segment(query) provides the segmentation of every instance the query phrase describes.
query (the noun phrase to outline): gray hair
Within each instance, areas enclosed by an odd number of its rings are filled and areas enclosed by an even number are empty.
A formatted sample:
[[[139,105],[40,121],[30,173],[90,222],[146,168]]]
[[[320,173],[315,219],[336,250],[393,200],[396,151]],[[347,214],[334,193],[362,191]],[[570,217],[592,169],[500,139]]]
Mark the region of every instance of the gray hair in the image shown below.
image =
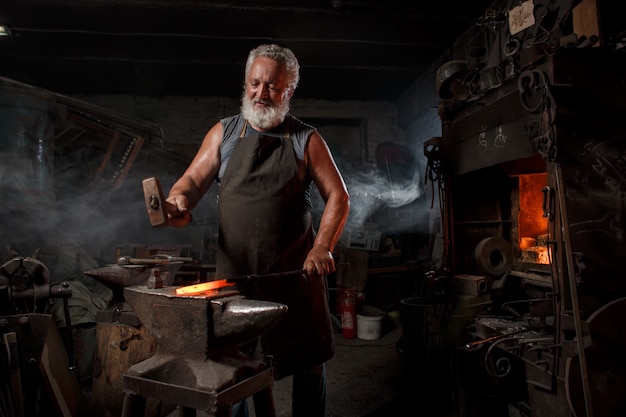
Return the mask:
[[[292,91],[296,89],[299,81],[299,64],[297,58],[291,50],[275,44],[263,44],[251,50],[246,61],[245,74],[245,79],[247,80],[251,67],[255,59],[260,56],[266,57],[276,61],[284,65],[286,69],[288,78],[288,86]]]

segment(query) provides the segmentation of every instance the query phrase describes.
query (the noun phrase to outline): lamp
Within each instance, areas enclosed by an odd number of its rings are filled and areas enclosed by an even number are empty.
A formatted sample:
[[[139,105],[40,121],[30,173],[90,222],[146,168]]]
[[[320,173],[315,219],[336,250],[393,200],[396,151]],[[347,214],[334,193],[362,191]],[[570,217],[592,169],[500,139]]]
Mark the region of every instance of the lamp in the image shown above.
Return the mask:
[[[6,25],[0,25],[0,37],[8,36],[12,35],[11,34],[10,28]]]

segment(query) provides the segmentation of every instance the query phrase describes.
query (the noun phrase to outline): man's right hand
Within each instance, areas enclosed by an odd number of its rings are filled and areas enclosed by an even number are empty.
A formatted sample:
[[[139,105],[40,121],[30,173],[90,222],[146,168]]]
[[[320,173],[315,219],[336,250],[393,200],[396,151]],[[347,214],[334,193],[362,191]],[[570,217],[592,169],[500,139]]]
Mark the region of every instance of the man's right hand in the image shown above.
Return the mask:
[[[188,208],[188,202],[187,198],[183,195],[170,195],[166,200],[166,210],[167,212],[169,225],[176,227],[183,227],[190,223],[192,219],[192,215]]]

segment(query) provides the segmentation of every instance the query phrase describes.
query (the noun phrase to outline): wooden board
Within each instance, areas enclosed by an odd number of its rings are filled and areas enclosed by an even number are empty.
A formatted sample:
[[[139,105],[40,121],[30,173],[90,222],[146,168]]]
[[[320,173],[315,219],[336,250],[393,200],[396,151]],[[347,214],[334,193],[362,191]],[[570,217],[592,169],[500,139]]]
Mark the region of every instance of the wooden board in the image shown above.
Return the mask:
[[[88,409],[89,405],[86,397],[82,392],[75,373],[69,369],[69,359],[61,337],[55,323],[51,320],[47,334],[46,341],[42,352],[40,366],[49,391],[57,409],[58,414],[64,417],[80,417],[88,415]]]
[[[593,35],[600,36],[600,25],[598,11],[598,7],[597,0],[583,0],[572,9],[572,12],[574,31],[578,37],[585,36],[588,38]],[[602,42],[602,38],[600,37],[600,41],[596,46],[601,46]]]
[[[118,323],[105,323],[97,322],[96,327],[96,357],[94,366],[91,402],[91,407],[96,415],[105,416],[117,416],[121,415],[124,396],[124,387],[123,376],[130,367],[154,355],[156,347],[153,337],[141,326],[137,327]],[[156,399],[147,399],[145,416],[163,416],[172,411],[175,406],[160,404]]]

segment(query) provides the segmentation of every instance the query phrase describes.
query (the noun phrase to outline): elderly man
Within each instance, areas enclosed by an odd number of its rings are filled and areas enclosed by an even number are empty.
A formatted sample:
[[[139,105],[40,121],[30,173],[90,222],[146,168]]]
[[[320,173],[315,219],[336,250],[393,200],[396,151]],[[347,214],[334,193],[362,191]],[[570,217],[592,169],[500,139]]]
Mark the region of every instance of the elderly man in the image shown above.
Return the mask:
[[[244,90],[242,97],[241,113],[222,119],[208,131],[197,154],[183,175],[172,187],[168,195],[170,223],[181,228],[191,220],[190,212],[215,180],[219,183],[218,200],[218,216],[219,230],[216,267],[218,277],[268,273],[305,269],[305,276],[271,278],[255,281],[241,288],[243,293],[253,298],[287,304],[288,312],[275,328],[261,338],[263,353],[273,356],[276,379],[293,375],[293,417],[308,416],[323,416],[325,409],[325,362],[334,355],[334,335],[329,309],[325,276],[335,270],[333,250],[342,232],[349,213],[349,196],[344,181],[324,140],[318,131],[290,114],[290,100],[299,82],[299,64],[291,50],[275,45],[261,45],[251,51],[246,62]],[[313,182],[325,203],[319,226],[315,228],[312,222],[310,191]]]

